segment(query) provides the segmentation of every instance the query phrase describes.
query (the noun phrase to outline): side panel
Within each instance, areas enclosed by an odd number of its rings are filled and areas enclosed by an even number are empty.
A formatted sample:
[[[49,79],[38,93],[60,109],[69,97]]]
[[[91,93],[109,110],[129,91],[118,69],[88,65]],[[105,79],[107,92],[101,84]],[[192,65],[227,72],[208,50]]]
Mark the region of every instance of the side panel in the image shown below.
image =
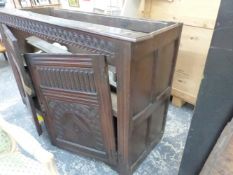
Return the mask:
[[[160,140],[163,134],[170,97],[172,76],[173,76],[179,41],[179,37],[178,33],[173,32],[173,36],[174,40],[171,41],[172,37],[166,40],[164,39],[162,44],[160,46],[157,41],[153,50],[154,51],[145,50],[138,55],[134,55],[132,63],[131,82],[132,86],[131,91],[131,100],[135,103],[131,103],[132,115],[130,129],[129,147],[131,148],[129,151],[129,162],[132,170],[134,170],[137,166],[153,148]],[[142,47],[150,47],[154,45],[153,41],[141,44]],[[134,47],[133,46],[133,51],[140,49],[143,50],[143,48],[140,48],[140,42],[138,48],[136,43]]]

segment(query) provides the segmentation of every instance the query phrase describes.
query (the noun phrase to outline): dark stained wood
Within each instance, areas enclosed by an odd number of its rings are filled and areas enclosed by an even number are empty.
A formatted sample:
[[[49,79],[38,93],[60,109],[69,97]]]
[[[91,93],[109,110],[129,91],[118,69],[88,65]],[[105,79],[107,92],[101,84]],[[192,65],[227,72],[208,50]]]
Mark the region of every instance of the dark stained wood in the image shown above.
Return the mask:
[[[37,48],[38,49],[43,51],[47,53],[70,53],[64,49],[58,47],[53,45],[50,43],[46,41],[34,36],[29,36],[31,37],[26,38],[27,43]]]
[[[52,53],[56,54],[60,53],[67,54],[71,54],[71,53],[65,50],[53,45],[50,43],[46,41],[34,36],[29,36],[31,37],[26,38],[27,43],[33,46],[41,51],[45,52],[46,53]],[[113,110],[113,114],[116,118],[117,112],[117,94],[116,94],[112,92],[111,94],[112,108]],[[88,74],[85,77],[85,81],[89,81],[90,85],[89,90],[93,91],[95,87],[94,81],[93,77]],[[111,71],[113,75],[113,80],[117,79],[116,78],[116,72],[114,67],[112,66],[108,66],[108,71]],[[111,85],[116,87],[115,84],[111,84],[110,80],[109,82]],[[89,79],[93,81],[91,81],[87,80]],[[78,74],[77,77],[79,76]]]
[[[163,27],[168,27],[173,24],[172,22],[160,21],[147,20],[135,19],[130,18],[121,16],[116,16],[108,15],[110,16],[95,13],[83,12],[75,11],[64,9],[60,9],[46,8],[46,10],[41,8],[37,8],[39,9],[31,9],[30,11],[41,14],[43,14],[61,18],[73,20],[77,21],[81,21],[91,23],[103,25],[108,26],[136,31],[140,32],[149,33],[158,30],[165,28]]]
[[[133,19],[125,17],[119,16],[110,16],[92,13],[85,12],[81,12],[69,10],[61,9],[56,9],[51,11],[51,15],[57,17],[74,20],[87,22],[91,23],[98,24],[115,27],[120,28],[127,29],[140,32],[149,33],[163,28],[172,24],[171,22],[159,21],[149,21],[137,19],[131,20]]]
[[[17,59],[15,54],[19,54],[17,53],[18,51],[16,47],[15,47],[17,43],[17,39],[12,35],[5,25],[1,25],[1,30],[3,42],[5,43],[5,46],[7,49],[9,60],[10,65],[11,65],[16,82],[21,96],[23,102],[25,103],[25,99],[26,95],[23,87],[23,83],[21,79],[20,67],[18,65],[18,59]]]
[[[44,102],[39,104],[46,114],[46,124],[53,143],[65,149],[101,159],[109,164],[122,175],[130,175],[139,165],[158,142],[163,135],[171,88],[171,84],[174,71],[182,26],[181,24],[142,20],[119,17],[114,17],[85,13],[50,9],[50,16],[26,12],[18,12],[13,14],[7,10],[0,11],[0,22],[9,25],[20,40],[25,41],[26,36],[34,35],[50,42],[57,42],[68,47],[71,55],[58,54],[54,57],[50,54],[27,55],[32,78],[36,88],[36,95]],[[97,127],[101,130],[101,143],[105,146],[97,150],[98,144],[92,139],[85,139],[80,136],[70,124],[64,125],[68,120],[54,122],[53,118],[64,118],[52,109],[59,105],[57,111],[71,111],[86,111],[85,115],[94,118],[86,122],[94,132]],[[116,91],[114,95],[110,93],[107,70],[108,64],[116,76]],[[79,63],[81,53],[85,53],[87,59],[91,59],[87,62]],[[84,122],[78,127],[87,135]],[[98,62],[104,55],[107,61],[105,67],[103,62]],[[22,43],[22,50],[29,51],[27,44]],[[96,77],[91,76],[90,71],[98,72]],[[98,112],[101,117],[95,118],[93,112]],[[100,122],[94,126],[90,126],[94,122]],[[90,56],[91,53],[103,56]],[[74,116],[71,121],[77,120]],[[78,136],[82,139],[77,140]],[[95,62],[99,63],[93,66]],[[59,68],[55,67],[59,64]],[[48,102],[52,99],[52,103]],[[87,105],[91,106],[92,110]]]
[[[51,138],[55,144],[62,148],[66,148],[72,151],[86,154],[102,160],[112,165],[116,165],[116,159],[113,155],[116,151],[116,147],[114,137],[114,133],[112,117],[112,108],[108,81],[107,68],[104,56],[94,55],[80,55],[48,54],[25,54],[26,59],[36,88],[37,93],[45,108],[46,120],[51,131]]]
[[[38,135],[41,135],[43,131],[42,132],[42,128],[37,117],[37,111],[35,103],[35,101],[34,101],[32,96],[28,95],[26,95],[26,102],[28,109],[31,114],[32,115],[34,124],[35,124]]]
[[[35,105],[33,102],[32,98],[34,95],[34,89],[32,85],[31,80],[29,76],[24,68],[23,58],[20,54],[20,51],[18,46],[18,42],[17,40],[8,28],[4,24],[2,25],[1,26],[2,36],[8,52],[8,59],[12,68],[13,72],[19,91],[21,95],[22,100],[26,105],[27,103],[28,108],[32,115],[35,126],[38,133],[40,136],[42,133],[42,129],[37,118],[37,115]]]

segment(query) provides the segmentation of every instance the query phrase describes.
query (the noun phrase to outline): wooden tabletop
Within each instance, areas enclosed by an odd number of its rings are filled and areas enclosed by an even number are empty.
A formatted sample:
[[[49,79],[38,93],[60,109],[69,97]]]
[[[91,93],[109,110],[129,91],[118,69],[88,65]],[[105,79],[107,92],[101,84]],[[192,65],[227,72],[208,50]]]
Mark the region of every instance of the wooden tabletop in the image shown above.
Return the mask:
[[[16,26],[16,21],[19,23],[21,28],[26,26],[21,26],[22,23],[24,23],[23,19],[28,19],[28,21],[35,21],[39,24],[43,23],[43,25],[47,24],[51,24],[51,25],[75,29],[82,31],[101,35],[118,39],[125,40],[133,42],[135,42],[151,38],[155,35],[157,34],[176,27],[181,24],[175,23],[168,23],[164,22],[164,27],[158,30],[153,31],[149,33],[139,32],[122,28],[114,27],[103,25],[73,20],[61,18],[56,17],[32,12],[14,9],[13,13],[11,9],[1,9],[0,12],[0,22],[6,24],[10,26]],[[132,18],[131,20],[136,20]]]

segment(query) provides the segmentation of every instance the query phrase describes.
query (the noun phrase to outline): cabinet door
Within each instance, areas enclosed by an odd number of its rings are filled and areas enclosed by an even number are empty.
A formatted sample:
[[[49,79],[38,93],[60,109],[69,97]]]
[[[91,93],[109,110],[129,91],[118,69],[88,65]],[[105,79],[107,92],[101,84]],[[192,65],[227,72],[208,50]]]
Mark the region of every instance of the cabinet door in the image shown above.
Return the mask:
[[[29,76],[24,67],[24,63],[22,55],[18,45],[18,41],[13,34],[8,28],[6,25],[2,24],[0,27],[0,29],[2,36],[4,44],[7,50],[8,59],[13,71],[14,76],[21,96],[22,100],[27,106],[33,117],[33,118],[37,131],[39,135],[42,133],[42,129],[37,118],[37,115],[36,110],[34,104],[33,97],[35,97],[33,86]]]
[[[20,53],[18,53],[16,52],[18,52],[17,44],[17,40],[13,35],[9,29],[4,25],[2,25],[1,28],[1,32],[4,43],[5,46],[7,50],[7,54],[9,58],[9,62],[12,68],[15,79],[21,96],[22,98],[22,100],[25,104],[25,99],[26,95],[23,87],[23,83],[20,75],[21,73],[19,72],[21,72],[19,67],[19,63],[21,60],[16,59],[16,55]]]
[[[116,147],[115,144],[112,113],[112,109],[108,79],[107,69],[104,56],[96,55],[81,55],[49,54],[25,54],[25,55],[36,91],[43,104],[46,115],[45,119],[53,144],[71,151],[85,154],[102,160],[109,163],[114,164],[116,160],[114,155]]]

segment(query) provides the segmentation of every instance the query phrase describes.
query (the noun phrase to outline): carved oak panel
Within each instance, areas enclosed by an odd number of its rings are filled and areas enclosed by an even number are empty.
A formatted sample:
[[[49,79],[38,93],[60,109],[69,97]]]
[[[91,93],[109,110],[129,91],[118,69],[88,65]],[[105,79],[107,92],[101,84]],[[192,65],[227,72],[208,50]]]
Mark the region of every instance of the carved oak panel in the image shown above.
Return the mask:
[[[86,146],[90,148],[93,148],[100,151],[104,151],[104,147],[102,135],[100,128],[101,128],[100,119],[98,108],[92,106],[88,106],[83,104],[72,103],[59,100],[55,100],[49,99],[48,102],[49,110],[53,117],[53,121],[56,132],[58,138],[74,143]]]
[[[97,158],[112,164],[116,161],[112,153],[116,150],[112,117],[112,108],[110,96],[110,88],[108,82],[107,66],[106,66],[104,57],[96,55],[85,55],[37,54],[26,54],[25,57],[28,64],[37,93],[42,102],[43,109],[46,116],[45,120],[50,132],[53,143],[60,147],[76,152],[80,152]]]
[[[96,89],[94,79],[93,71],[90,69],[69,68],[60,67],[44,66],[42,66],[37,68],[38,74],[40,75],[41,79],[41,86],[50,88],[54,88],[66,90],[79,91],[94,93],[96,93]]]

